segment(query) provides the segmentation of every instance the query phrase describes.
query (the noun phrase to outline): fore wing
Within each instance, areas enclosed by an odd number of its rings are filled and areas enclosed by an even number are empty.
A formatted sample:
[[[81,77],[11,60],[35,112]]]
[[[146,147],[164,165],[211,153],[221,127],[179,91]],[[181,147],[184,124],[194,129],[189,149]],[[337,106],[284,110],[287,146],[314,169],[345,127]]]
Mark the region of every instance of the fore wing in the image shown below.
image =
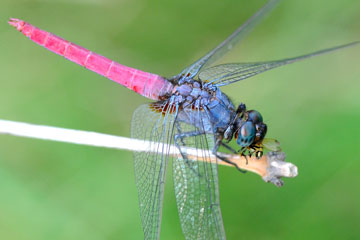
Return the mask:
[[[275,7],[280,0],[270,0],[248,20],[241,26],[237,29],[225,40],[216,47],[201,58],[185,69],[177,76],[181,78],[181,77],[192,78],[196,76],[200,69],[211,64],[223,56],[229,51],[249,33],[266,15],[268,13]]]
[[[189,147],[197,149],[197,155],[201,157],[203,161],[195,161],[190,159],[183,150],[180,151],[184,154],[183,158],[173,158],[173,173],[175,194],[182,230],[186,240],[191,240],[195,239],[200,240],[221,240],[226,238],[220,208],[217,164],[216,159],[210,158],[209,151],[214,147],[214,136],[203,134],[204,130],[204,113],[194,110],[192,118],[199,123],[187,124],[176,121],[176,133],[190,136],[178,139],[177,143],[181,150]]]
[[[136,109],[133,115],[131,130],[131,134],[132,138],[147,140],[151,142],[148,152],[135,152],[134,157],[135,177],[139,200],[140,212],[144,234],[144,239],[148,240],[159,239],[160,233],[161,218],[165,179],[165,174],[169,157],[169,148],[166,144],[171,144],[173,138],[174,114],[172,109],[157,103],[142,105]]]
[[[308,54],[296,57],[290,58],[274,61],[263,62],[247,63],[239,63],[223,64],[208,68],[204,70],[199,73],[199,78],[204,82],[211,83],[218,87],[230,84],[245,79],[274,68],[289,64],[312,57],[320,55],[344,48],[349,47],[355,45],[359,43],[359,41],[326,49]]]

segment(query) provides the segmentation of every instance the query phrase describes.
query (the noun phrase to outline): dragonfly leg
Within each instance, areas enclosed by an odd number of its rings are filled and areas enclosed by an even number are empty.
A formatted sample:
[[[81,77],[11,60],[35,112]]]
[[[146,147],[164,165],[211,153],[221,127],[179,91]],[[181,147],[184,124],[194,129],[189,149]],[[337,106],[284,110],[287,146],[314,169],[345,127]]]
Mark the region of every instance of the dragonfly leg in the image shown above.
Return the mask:
[[[179,133],[174,136],[174,139],[175,145],[178,149],[187,166],[196,174],[198,174],[191,164],[191,163],[186,155],[186,153],[181,150],[181,146],[186,146],[186,144],[184,141],[185,138],[190,137],[194,137],[199,136],[205,134],[205,132],[201,131],[194,131],[181,133],[181,128],[179,123],[177,121],[175,124],[177,129]]]
[[[229,143],[232,139],[235,131],[238,126],[235,124],[238,119],[243,118],[246,112],[246,105],[242,103],[237,107],[236,113],[228,127],[225,131],[223,137],[224,135],[224,140],[226,140],[226,143]]]
[[[175,124],[177,129],[179,133],[174,135],[175,140],[175,144],[177,144],[177,147],[180,147],[180,145],[178,145],[178,141],[180,141],[184,146],[186,145],[183,140],[188,137],[193,137],[203,135],[206,133],[203,131],[197,131],[183,132],[182,134],[180,125],[177,121]]]
[[[244,115],[246,111],[246,105],[244,103],[240,103],[236,111],[236,112],[238,116],[238,118],[242,118]]]
[[[227,144],[221,141],[221,143],[220,144],[233,153],[236,154],[239,152],[237,151],[231,147]]]
[[[216,139],[216,141],[214,147],[212,151],[214,155],[222,161],[223,161],[232,165],[238,170],[243,173],[245,173],[248,171],[245,171],[240,168],[239,168],[237,164],[224,157],[218,155],[217,152],[220,145],[224,144],[221,139]],[[233,150],[232,147],[231,149]]]
[[[245,155],[245,153],[247,149],[246,147],[242,147],[239,151],[236,152],[241,154],[240,155],[246,159],[246,166],[248,163],[248,154],[251,158],[251,155],[247,153]]]

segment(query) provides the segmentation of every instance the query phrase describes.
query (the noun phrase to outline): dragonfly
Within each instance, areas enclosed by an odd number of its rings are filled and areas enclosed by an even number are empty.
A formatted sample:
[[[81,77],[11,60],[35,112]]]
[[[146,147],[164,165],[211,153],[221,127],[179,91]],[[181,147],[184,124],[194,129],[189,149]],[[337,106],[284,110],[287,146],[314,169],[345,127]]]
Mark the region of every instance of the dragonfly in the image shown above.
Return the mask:
[[[265,148],[276,150],[272,141],[266,138],[267,127],[261,114],[255,110],[248,110],[243,102],[236,107],[227,95],[221,91],[221,87],[237,82],[278,67],[358,44],[360,42],[354,42],[295,57],[272,61],[212,65],[219,59],[234,48],[277,4],[280,0],[270,0],[248,20],[217,46],[178,74],[169,78],[125,66],[48,32],[40,29],[22,20],[11,18],[9,24],[39,45],[119,84],[147,98],[154,100],[154,102],[141,105],[134,111],[131,126],[131,137],[150,141],[152,151],[134,153],[135,178],[137,187],[142,225],[145,239],[159,239],[161,222],[166,170],[171,158],[176,201],[183,234],[186,239],[226,239],[220,206],[217,162],[224,161],[238,167],[235,163],[217,154],[220,146],[239,155],[261,157]],[[184,149],[194,147],[203,161],[191,160]],[[180,156],[174,157],[169,154],[170,145],[175,145],[180,152]],[[238,149],[231,148],[228,144],[232,140],[236,141]],[[211,158],[210,153],[214,154],[217,158]]]

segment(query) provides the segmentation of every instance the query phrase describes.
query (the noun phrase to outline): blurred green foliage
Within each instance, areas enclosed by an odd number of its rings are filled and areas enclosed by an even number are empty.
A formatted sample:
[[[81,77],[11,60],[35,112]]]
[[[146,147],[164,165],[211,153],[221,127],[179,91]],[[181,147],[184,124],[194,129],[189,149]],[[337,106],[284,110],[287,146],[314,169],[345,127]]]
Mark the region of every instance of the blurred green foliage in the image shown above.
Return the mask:
[[[124,88],[37,46],[5,23],[10,16],[20,18],[126,65],[167,76],[175,74],[220,42],[266,1],[224,0],[173,1],[161,0],[2,0],[0,4],[0,65],[1,73],[0,96],[0,118],[76,129],[89,130],[125,136],[129,136],[131,116],[136,107],[147,100]],[[360,70],[359,66],[360,48],[355,47],[271,71],[223,89],[236,103],[243,102],[262,113],[269,128],[268,136],[278,139],[287,155],[287,160],[299,165],[299,176],[294,179],[286,179],[285,186],[279,189],[262,181],[258,176],[250,173],[244,175],[231,168],[219,167],[222,214],[228,239],[357,239],[360,234],[360,160]],[[5,136],[0,136],[0,239],[20,240],[101,239],[141,239],[142,235],[133,170],[131,153],[113,150]],[[261,61],[293,56],[360,39],[360,2],[356,0],[306,0],[302,1],[285,1],[222,62]],[[161,239],[183,239],[177,214],[171,176],[167,175]]]

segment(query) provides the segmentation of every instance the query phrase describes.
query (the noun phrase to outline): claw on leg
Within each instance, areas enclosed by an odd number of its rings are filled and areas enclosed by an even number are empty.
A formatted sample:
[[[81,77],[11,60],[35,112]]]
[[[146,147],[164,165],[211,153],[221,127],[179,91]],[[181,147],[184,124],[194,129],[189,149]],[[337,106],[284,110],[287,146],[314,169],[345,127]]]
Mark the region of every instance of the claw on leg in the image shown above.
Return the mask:
[[[231,161],[224,157],[222,157],[218,155],[215,153],[215,156],[222,161],[223,161],[234,166],[236,169],[242,173],[245,173],[248,172],[240,168],[239,167],[237,164]]]

